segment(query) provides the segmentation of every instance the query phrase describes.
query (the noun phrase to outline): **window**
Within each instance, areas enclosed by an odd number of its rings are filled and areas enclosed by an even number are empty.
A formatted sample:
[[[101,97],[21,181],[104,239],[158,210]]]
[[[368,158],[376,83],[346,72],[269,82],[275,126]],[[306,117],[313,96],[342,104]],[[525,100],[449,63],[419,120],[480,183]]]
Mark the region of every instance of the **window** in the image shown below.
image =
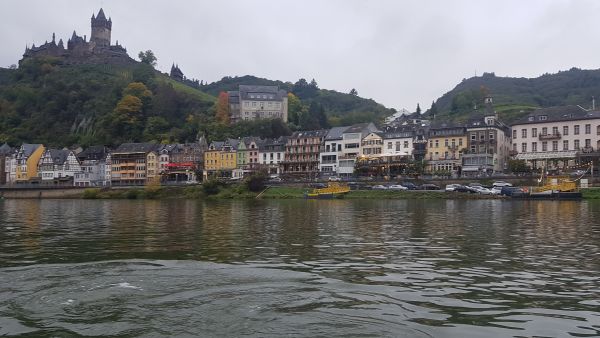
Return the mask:
[[[522,129],[522,138],[527,138],[527,129]]]
[[[547,120],[547,116],[546,115],[542,115],[538,117],[540,118],[539,119],[543,121]]]
[[[489,140],[494,140],[495,136],[494,137],[494,132],[490,132],[489,135]]]
[[[252,101],[252,107],[256,107],[257,103],[256,101]]]
[[[475,141],[476,139],[476,133],[471,133],[471,140]]]
[[[546,151],[548,150],[547,146],[547,142],[545,141],[543,142],[542,143],[542,151]]]
[[[439,140],[435,140],[435,146],[436,148],[439,147]]]
[[[513,143],[513,151],[516,152],[517,150],[517,144],[515,143]]]
[[[590,124],[586,124],[585,127],[585,134],[591,134],[591,126]]]
[[[517,131],[515,130],[513,130],[513,139],[516,139],[517,137]]]
[[[476,149],[475,145],[471,145],[470,149],[472,153],[475,153]]]
[[[597,135],[600,135],[600,125],[598,125],[596,129],[597,129]]]
[[[574,135],[579,135],[580,131],[580,129],[579,125],[575,125],[574,128]]]
[[[393,146],[393,143],[392,142],[388,142],[387,147],[387,149],[391,150]]]
[[[532,142],[532,152],[537,152],[537,142]]]
[[[558,141],[553,141],[552,144],[552,150],[554,151],[558,151]]]
[[[576,150],[580,150],[580,141],[578,140],[574,140],[574,149]]]
[[[542,130],[541,136],[542,135],[544,136],[547,135],[547,127],[543,127]]]
[[[586,148],[590,148],[591,146],[591,140],[589,139],[585,139],[585,146]]]
[[[396,151],[400,151],[401,149],[401,145],[400,141],[396,141],[395,145],[396,147],[395,146]]]
[[[563,126],[563,135],[565,135],[565,136],[569,134],[569,127],[567,126]]]
[[[569,141],[567,140],[563,140],[563,150],[565,151],[570,149],[568,149],[569,147]]]
[[[532,128],[532,137],[537,137],[538,135],[537,128]]]
[[[448,139],[445,139],[445,146],[448,147],[449,146],[449,142]]]
[[[527,143],[522,143],[522,152],[527,152]]]
[[[558,130],[558,126],[557,128],[556,126],[552,128],[552,133],[553,135],[557,135],[559,134]]]
[[[463,144],[463,140],[461,137],[459,140],[459,146],[462,146]]]

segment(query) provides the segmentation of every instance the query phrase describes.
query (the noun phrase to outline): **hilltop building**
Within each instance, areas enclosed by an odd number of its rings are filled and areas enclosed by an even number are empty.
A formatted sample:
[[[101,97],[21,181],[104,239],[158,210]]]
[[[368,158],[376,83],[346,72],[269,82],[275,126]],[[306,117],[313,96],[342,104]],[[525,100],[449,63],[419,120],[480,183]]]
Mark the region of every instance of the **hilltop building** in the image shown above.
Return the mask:
[[[288,103],[287,92],[284,90],[280,90],[278,86],[241,85],[238,91],[228,91],[230,114],[230,121],[233,123],[246,120],[281,118],[286,123],[288,119]]]
[[[113,46],[111,42],[112,22],[111,17],[107,19],[102,8],[96,16],[92,14],[91,21],[91,35],[88,42],[86,34],[82,38],[74,31],[71,37],[67,42],[66,46],[61,38],[57,43],[55,33],[52,34],[52,41],[46,41],[43,45],[27,47],[21,61],[35,57],[53,57],[62,58],[66,64],[84,64],[88,63],[97,64],[119,64],[136,62],[128,56],[126,49],[117,42]]]

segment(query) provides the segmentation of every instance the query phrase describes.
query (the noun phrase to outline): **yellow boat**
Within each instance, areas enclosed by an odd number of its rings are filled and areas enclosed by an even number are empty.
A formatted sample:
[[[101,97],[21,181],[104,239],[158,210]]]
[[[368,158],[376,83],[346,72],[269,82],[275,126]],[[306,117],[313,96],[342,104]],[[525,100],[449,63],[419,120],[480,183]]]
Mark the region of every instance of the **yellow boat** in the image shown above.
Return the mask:
[[[347,184],[342,184],[335,182],[330,182],[327,187],[314,189],[310,192],[305,192],[305,198],[310,199],[324,199],[341,198],[351,190]]]

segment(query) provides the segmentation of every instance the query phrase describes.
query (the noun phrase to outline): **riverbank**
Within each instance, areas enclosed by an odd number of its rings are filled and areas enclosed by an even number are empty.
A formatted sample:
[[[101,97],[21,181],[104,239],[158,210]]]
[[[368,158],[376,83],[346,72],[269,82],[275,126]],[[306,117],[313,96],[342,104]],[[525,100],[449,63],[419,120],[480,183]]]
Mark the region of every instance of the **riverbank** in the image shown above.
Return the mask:
[[[201,185],[187,186],[165,186],[113,188],[63,189],[64,191],[57,189],[46,189],[39,192],[29,189],[20,191],[12,190],[10,195],[5,193],[3,197],[9,199],[53,199],[57,198],[76,199],[190,199],[216,200],[237,199],[302,199],[308,188],[296,186],[271,186],[260,192],[249,191],[245,185],[241,184],[219,186],[210,192]],[[386,190],[352,190],[343,197],[349,199],[459,199],[463,200],[484,199],[500,199],[505,198],[499,196],[439,191],[408,191]],[[581,189],[584,200],[600,199],[600,188]]]

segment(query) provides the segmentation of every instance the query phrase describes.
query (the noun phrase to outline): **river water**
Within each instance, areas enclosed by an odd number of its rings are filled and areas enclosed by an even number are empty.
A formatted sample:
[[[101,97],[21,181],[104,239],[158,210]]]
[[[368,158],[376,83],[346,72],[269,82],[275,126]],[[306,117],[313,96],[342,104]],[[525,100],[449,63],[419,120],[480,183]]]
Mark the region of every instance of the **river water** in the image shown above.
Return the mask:
[[[440,200],[431,201],[407,200],[360,201],[350,200],[317,201],[311,200],[201,202],[197,201],[2,200],[0,204],[0,336],[26,334],[43,337],[95,336],[310,337],[575,337],[600,336],[600,203],[564,201]]]

